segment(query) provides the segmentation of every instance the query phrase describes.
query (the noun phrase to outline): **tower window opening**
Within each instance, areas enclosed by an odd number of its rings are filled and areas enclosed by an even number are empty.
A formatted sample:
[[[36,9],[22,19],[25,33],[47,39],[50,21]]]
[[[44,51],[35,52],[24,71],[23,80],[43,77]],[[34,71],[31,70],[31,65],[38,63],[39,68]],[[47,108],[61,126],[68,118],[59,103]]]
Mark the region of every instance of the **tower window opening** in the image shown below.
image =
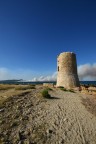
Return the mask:
[[[58,67],[58,72],[59,70],[59,65]]]

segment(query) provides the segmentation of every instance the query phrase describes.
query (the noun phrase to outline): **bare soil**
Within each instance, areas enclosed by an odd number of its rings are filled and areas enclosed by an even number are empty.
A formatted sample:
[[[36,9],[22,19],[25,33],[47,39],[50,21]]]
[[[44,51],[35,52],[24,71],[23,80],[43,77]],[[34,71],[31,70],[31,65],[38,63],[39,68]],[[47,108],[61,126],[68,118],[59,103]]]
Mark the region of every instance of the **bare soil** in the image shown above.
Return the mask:
[[[88,95],[82,94],[79,92],[74,93],[72,92],[63,91],[54,87],[52,91],[49,91],[49,95],[50,94],[52,98],[50,99],[43,98],[41,95],[41,91],[45,88],[41,87],[37,87],[37,88],[32,90],[28,92],[24,92],[20,94],[13,96],[10,97],[0,105],[0,144],[96,144],[96,99]]]

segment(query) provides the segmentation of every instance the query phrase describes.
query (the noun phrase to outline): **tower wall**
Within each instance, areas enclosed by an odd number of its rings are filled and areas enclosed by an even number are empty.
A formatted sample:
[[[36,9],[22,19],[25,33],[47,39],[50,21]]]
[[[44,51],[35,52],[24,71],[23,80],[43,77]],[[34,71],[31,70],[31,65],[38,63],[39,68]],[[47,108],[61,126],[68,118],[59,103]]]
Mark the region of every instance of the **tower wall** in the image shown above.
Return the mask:
[[[62,53],[58,56],[57,61],[57,72],[58,70],[57,77],[57,86],[64,86],[66,88],[72,88],[80,86],[78,77],[77,73],[77,69],[76,56],[74,53],[70,52],[66,52]]]

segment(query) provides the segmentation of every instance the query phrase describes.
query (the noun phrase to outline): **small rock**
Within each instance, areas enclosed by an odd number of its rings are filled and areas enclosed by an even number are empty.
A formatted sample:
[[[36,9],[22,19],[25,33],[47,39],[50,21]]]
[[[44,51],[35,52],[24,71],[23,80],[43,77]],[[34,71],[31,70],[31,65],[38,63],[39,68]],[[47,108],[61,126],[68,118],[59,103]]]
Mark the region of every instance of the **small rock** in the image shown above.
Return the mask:
[[[64,123],[67,119],[68,118],[64,118]]]
[[[62,139],[61,144],[64,144],[64,139]]]
[[[4,110],[4,108],[2,108],[1,110],[0,108],[0,112],[3,112]]]
[[[24,140],[23,144],[30,144],[29,140],[25,139],[27,140]]]
[[[22,140],[26,139],[26,136],[24,135],[24,131],[20,132],[19,133],[19,139]]]
[[[53,132],[54,131],[50,129],[46,131],[47,133],[48,134],[52,134]]]

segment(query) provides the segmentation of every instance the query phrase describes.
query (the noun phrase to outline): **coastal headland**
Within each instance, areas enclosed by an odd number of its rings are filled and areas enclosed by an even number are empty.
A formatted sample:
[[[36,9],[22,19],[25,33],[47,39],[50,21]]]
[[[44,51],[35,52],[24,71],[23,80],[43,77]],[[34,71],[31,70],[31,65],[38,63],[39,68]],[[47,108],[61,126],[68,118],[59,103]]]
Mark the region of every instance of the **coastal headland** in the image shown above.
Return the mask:
[[[96,87],[94,86],[87,86],[83,85],[79,88],[75,89],[66,89],[63,87],[56,87],[53,85],[45,86],[41,84],[42,85],[16,85],[0,84],[0,144],[10,143],[13,144],[69,144],[75,144],[73,143],[80,144],[96,144]],[[46,91],[47,91],[48,96],[46,97],[43,95],[45,90]]]

